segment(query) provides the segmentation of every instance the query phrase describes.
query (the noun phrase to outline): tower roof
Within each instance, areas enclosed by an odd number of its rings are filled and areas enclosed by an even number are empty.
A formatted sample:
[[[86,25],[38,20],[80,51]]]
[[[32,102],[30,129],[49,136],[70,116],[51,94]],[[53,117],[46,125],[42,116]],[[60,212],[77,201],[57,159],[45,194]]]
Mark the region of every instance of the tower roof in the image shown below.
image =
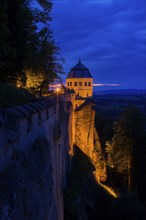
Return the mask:
[[[67,78],[92,78],[92,77],[87,67],[86,67],[82,64],[80,60],[79,61],[73,68],[72,67],[69,73],[68,74]]]

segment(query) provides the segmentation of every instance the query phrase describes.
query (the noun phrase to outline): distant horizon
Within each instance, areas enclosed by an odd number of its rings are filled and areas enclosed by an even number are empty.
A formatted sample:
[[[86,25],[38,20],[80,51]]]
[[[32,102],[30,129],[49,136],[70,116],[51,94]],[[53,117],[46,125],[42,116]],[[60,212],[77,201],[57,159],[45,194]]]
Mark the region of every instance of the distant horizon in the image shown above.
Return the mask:
[[[146,91],[146,88],[128,88],[124,87],[121,85],[103,84],[99,84],[99,86],[93,86],[93,92],[98,91],[106,91],[111,90],[109,91],[113,90],[111,91],[126,90],[135,90],[135,91],[137,90]],[[55,88],[60,88],[62,84],[66,85],[65,81],[61,82],[63,83],[58,83],[58,82],[51,84],[50,83],[50,87]]]
[[[115,87],[117,88],[113,87],[104,86],[102,87],[97,87],[99,88],[95,87],[93,88],[93,92],[100,91],[146,91],[146,89],[136,88],[123,88]]]
[[[107,83],[99,82],[101,83],[97,82],[99,83],[94,82],[95,81],[93,77],[93,86],[94,84],[98,84],[100,86],[94,86],[94,89],[98,90],[98,89],[102,88],[103,90],[110,89],[114,89],[114,90],[118,89],[122,89],[126,90],[128,89],[133,90],[131,89],[140,90],[146,90],[146,84],[145,87],[129,87],[125,85],[117,83],[113,83],[109,82]],[[66,80],[67,74],[63,76],[62,79],[63,84],[67,83],[66,82]]]

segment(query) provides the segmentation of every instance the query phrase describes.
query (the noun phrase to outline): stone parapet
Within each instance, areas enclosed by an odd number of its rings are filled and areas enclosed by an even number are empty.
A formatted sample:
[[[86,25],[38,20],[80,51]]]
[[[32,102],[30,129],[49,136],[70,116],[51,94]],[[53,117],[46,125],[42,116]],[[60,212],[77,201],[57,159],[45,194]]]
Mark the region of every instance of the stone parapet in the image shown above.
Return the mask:
[[[48,184],[49,185],[45,184],[47,188],[42,190],[42,192],[46,190],[47,194],[42,194],[42,198],[36,198],[37,200],[46,198],[49,202],[46,206],[41,208],[45,211],[42,216],[45,216],[44,219],[49,220],[63,220],[63,187],[65,186],[67,173],[69,170],[69,154],[70,144],[69,137],[68,128],[73,121],[69,119],[72,110],[72,106],[68,110],[68,102],[72,102],[74,94],[64,94],[56,97],[45,97],[35,102],[31,103],[4,109],[0,110],[0,175],[4,171],[11,167],[14,162],[16,152],[24,153],[24,155],[27,155],[27,152],[31,152],[31,148],[35,149],[36,144],[37,140],[47,140],[50,154],[50,156],[46,165],[50,171],[47,178],[50,177]],[[24,219],[26,218],[18,207],[20,206],[23,211],[23,207],[24,209],[21,199],[17,197],[14,200],[15,208],[11,203],[11,197],[13,197],[13,191],[8,193],[10,200],[4,201],[4,205],[1,200],[2,214],[2,219],[5,219],[5,215],[9,220],[12,217],[10,212],[10,217],[5,211],[5,205],[10,209],[15,209],[12,211],[16,213],[15,219]],[[24,196],[28,204],[30,203],[29,210],[33,212],[31,209],[31,203],[27,199],[29,198],[24,192]],[[32,158],[30,153],[28,159],[26,160],[30,160],[30,164],[33,163],[36,158]],[[37,177],[40,182],[45,180],[44,179],[40,180],[39,173]],[[18,196],[21,196],[18,186]],[[37,219],[37,215],[36,217],[32,217],[32,219]],[[16,184],[19,184],[19,181],[16,181]],[[20,163],[23,162],[20,158]],[[26,219],[30,219],[29,217]],[[33,195],[33,189],[32,192]]]

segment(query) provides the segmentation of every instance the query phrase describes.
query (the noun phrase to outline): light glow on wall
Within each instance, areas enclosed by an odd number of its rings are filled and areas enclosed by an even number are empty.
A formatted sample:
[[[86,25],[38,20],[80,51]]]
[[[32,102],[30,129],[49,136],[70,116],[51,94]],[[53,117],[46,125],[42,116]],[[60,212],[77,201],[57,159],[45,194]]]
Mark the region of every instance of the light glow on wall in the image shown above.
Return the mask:
[[[116,199],[117,198],[120,196],[114,191],[114,189],[106,185],[101,183],[100,180],[99,176],[94,175],[95,178],[98,184],[109,194]]]

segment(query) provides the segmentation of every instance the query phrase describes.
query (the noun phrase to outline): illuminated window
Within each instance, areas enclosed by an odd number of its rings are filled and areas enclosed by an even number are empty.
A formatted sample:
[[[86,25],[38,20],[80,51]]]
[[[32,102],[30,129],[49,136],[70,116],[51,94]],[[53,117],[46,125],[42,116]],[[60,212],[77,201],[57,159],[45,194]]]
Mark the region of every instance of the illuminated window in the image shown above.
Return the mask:
[[[72,86],[72,82],[70,82],[70,86]]]
[[[82,86],[82,82],[79,82],[79,86]]]
[[[69,82],[67,82],[67,86],[69,86]]]
[[[91,82],[88,82],[88,86],[91,86]]]
[[[85,86],[87,86],[87,82],[85,82]]]
[[[77,86],[77,82],[74,82],[74,86]]]

